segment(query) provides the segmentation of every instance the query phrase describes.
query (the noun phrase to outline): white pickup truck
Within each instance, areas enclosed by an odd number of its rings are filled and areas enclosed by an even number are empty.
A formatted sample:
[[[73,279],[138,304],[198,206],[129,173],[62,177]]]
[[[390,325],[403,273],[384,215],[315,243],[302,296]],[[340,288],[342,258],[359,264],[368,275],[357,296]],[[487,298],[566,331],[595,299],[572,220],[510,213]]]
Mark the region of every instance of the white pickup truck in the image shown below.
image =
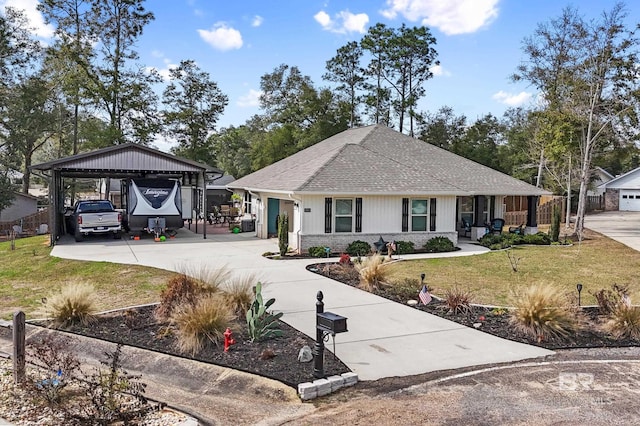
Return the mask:
[[[86,235],[112,233],[116,239],[121,237],[122,223],[122,214],[115,210],[111,202],[107,200],[83,200],[77,202],[74,207],[71,219],[75,240],[78,242],[82,241]]]

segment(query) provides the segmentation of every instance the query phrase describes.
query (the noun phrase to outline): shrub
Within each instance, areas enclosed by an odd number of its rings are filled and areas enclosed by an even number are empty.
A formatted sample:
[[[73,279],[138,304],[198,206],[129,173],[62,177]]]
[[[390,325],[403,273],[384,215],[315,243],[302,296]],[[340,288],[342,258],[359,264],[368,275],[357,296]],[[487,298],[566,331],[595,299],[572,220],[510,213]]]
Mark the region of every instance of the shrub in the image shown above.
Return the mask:
[[[471,294],[469,291],[458,286],[455,286],[446,290],[444,296],[444,302],[450,312],[455,314],[462,313],[469,313],[471,310]]]
[[[166,319],[170,317],[178,306],[185,305],[192,305],[197,301],[198,297],[205,292],[205,288],[201,282],[185,274],[180,274],[172,277],[169,281],[166,288],[161,293],[160,302],[155,311],[156,315],[162,319]]]
[[[351,256],[365,256],[371,252],[371,246],[369,243],[359,240],[355,240],[349,244],[346,250],[347,254]]]
[[[195,354],[204,348],[208,341],[217,345],[227,327],[232,326],[235,316],[232,307],[219,295],[213,294],[200,297],[195,304],[188,304],[180,305],[175,311],[172,316],[172,321],[176,324],[177,328],[176,335],[178,348],[181,352]]]
[[[42,372],[32,388],[32,392],[40,397],[50,404],[55,404],[59,403],[64,392],[65,387],[74,381],[74,376],[80,372],[80,362],[76,356],[68,350],[72,347],[72,341],[69,337],[63,336],[58,336],[48,335],[28,342],[27,351],[27,355],[30,362],[40,368]]]
[[[551,237],[547,234],[542,232],[537,232],[539,233],[526,235],[522,236],[522,244],[543,245],[550,245],[551,241]]]
[[[253,287],[258,280],[256,274],[249,274],[235,277],[227,282],[221,287],[222,293],[221,295],[225,301],[231,308],[237,317],[243,317],[251,304],[254,296],[253,291]]]
[[[246,314],[246,318],[249,336],[252,342],[274,337],[278,337],[282,335],[282,331],[278,327],[278,321],[284,313],[280,312],[274,314],[268,311],[269,307],[275,303],[275,298],[270,298],[265,304],[261,293],[262,283],[258,282],[256,286],[254,300]]]
[[[309,247],[308,252],[311,257],[315,257],[320,258],[327,257],[327,253],[324,246],[311,246],[313,247]]]
[[[630,339],[640,340],[640,307],[636,306],[631,306],[624,303],[619,303],[610,313],[609,319],[603,324],[603,329],[617,339],[631,338]]]
[[[513,304],[515,308],[512,313],[510,319],[511,324],[518,330],[534,338],[539,342],[566,336],[577,329],[578,319],[570,307],[565,297],[556,289],[547,285],[533,285],[524,290],[521,294],[516,296]]]
[[[371,291],[385,281],[386,277],[389,275],[388,270],[384,266],[384,257],[378,254],[374,254],[363,259],[362,262],[354,265],[360,276],[360,283],[359,287],[367,291]]]
[[[549,234],[550,236],[551,242],[558,242],[560,230],[560,224],[561,220],[560,215],[560,210],[559,206],[555,205],[552,210],[552,222],[550,228]]]
[[[45,309],[48,315],[53,319],[54,325],[61,327],[66,327],[75,324],[81,324],[85,326],[92,322],[94,318],[95,307],[94,291],[93,287],[87,284],[75,283],[67,285],[60,290],[60,292],[48,298],[45,303]]]
[[[497,250],[504,249],[510,247],[514,245],[522,244],[523,236],[516,234],[508,234],[487,234],[479,239],[479,243],[483,246],[488,248],[492,250]]]
[[[344,265],[351,265],[351,260],[350,256],[346,253],[342,253],[340,256],[339,260],[339,264]]]
[[[413,242],[409,241],[396,241],[396,253],[400,255],[401,254],[410,254],[415,252],[415,247]]]
[[[446,237],[436,237],[432,238],[425,243],[423,247],[427,252],[432,253],[450,252],[455,250],[455,246],[454,246],[453,242]]]
[[[322,266],[323,273],[339,281],[346,282],[359,282],[360,278],[360,275],[356,268],[351,266],[350,264],[338,263],[339,264],[332,263],[328,263]]]
[[[599,307],[600,312],[605,315],[611,314],[622,302],[629,293],[629,287],[624,285],[613,284],[611,289],[603,289],[591,294],[595,297]]]
[[[285,256],[288,250],[289,242],[289,225],[288,215],[282,212],[278,217],[277,226],[278,239],[279,247],[279,252],[281,256]]]
[[[101,425],[114,424],[131,424],[131,421],[144,416],[151,408],[144,395],[146,384],[140,380],[142,376],[130,374],[122,368],[121,356],[122,345],[118,344],[114,352],[105,352],[106,360],[101,361],[102,366],[107,367],[106,371],[101,368],[96,368],[94,373],[87,376],[86,380],[78,381],[88,398],[88,403],[79,405],[83,413],[74,415],[81,424],[97,424]]]

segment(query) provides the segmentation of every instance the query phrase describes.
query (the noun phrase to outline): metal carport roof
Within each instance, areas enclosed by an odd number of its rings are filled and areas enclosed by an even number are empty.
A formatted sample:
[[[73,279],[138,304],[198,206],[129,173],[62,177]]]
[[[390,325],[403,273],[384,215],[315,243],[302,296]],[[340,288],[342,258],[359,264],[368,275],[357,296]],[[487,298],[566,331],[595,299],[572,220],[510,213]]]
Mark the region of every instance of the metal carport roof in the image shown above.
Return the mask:
[[[162,176],[182,177],[183,183],[195,184],[202,194],[206,194],[206,187],[207,175],[223,175],[222,171],[213,167],[156,150],[139,144],[129,143],[107,147],[101,149],[34,165],[29,168],[35,171],[40,171],[49,181],[50,220],[51,224],[51,245],[54,245],[61,234],[64,215],[64,194],[62,186],[62,179],[66,177],[87,178],[96,178],[100,177],[113,178]],[[206,203],[201,203],[204,210],[202,214],[206,217]],[[206,239],[206,226],[204,236]]]

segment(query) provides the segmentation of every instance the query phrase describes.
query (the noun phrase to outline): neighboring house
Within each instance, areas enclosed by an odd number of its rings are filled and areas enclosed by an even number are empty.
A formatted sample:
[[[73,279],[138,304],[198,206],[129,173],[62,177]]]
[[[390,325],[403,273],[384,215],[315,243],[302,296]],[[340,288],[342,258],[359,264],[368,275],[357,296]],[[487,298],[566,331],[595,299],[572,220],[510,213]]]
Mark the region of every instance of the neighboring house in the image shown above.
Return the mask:
[[[598,189],[604,192],[605,203],[604,208],[607,211],[640,211],[640,168],[636,168],[624,174],[614,178],[598,186]]]
[[[290,246],[302,253],[312,246],[329,246],[334,251],[343,251],[354,239],[373,243],[381,236],[387,241],[412,241],[417,248],[433,237],[444,236],[457,243],[459,233],[464,231],[463,218],[472,224],[470,236],[473,240],[485,234],[484,225],[489,219],[503,217],[503,198],[508,195],[527,195],[531,214],[527,219],[527,232],[536,232],[535,211],[537,196],[549,193],[526,183],[432,145],[379,125],[374,125],[345,131],[231,183],[227,186],[240,194],[244,193],[245,211],[251,211],[256,216],[256,236],[266,238],[275,235],[277,216],[285,213],[289,216]]]
[[[11,205],[5,209],[0,211],[0,222],[16,222],[27,216],[37,213],[38,209],[37,202],[38,204],[38,198],[34,196],[15,192],[15,197]]]
[[[604,194],[605,190],[601,186],[615,178],[615,177],[601,167],[596,167],[592,173],[592,177],[591,182],[587,191],[587,196],[600,196]]]

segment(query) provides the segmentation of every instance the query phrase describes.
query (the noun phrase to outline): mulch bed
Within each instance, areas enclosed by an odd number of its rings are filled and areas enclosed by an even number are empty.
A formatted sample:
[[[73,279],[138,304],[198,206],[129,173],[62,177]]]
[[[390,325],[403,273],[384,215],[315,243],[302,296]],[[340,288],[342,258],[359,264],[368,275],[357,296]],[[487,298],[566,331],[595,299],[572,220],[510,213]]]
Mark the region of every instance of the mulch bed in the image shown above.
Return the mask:
[[[472,305],[469,310],[464,312],[452,313],[442,300],[435,299],[427,305],[418,303],[414,308],[479,330],[505,339],[546,348],[551,350],[564,349],[606,347],[623,347],[640,346],[640,342],[632,339],[616,339],[602,331],[598,326],[605,318],[596,307],[583,307],[581,311],[588,325],[573,335],[563,338],[540,341],[517,330],[509,323],[509,314],[503,311],[492,308]],[[358,287],[360,280],[357,271],[351,266],[344,266],[337,263],[320,263],[307,266],[309,271],[322,275],[351,286]],[[412,299],[417,300],[419,288],[413,289],[408,293],[406,287],[396,291],[392,288],[383,286],[373,290],[374,294],[403,304]]]
[[[283,336],[251,343],[244,324],[238,326],[233,335],[236,343],[230,347],[229,352],[224,352],[222,342],[218,346],[211,344],[195,355],[180,353],[176,348],[176,339],[173,326],[166,322],[159,322],[154,315],[155,306],[147,306],[115,312],[98,316],[97,321],[88,327],[72,326],[64,331],[113,342],[183,357],[251,373],[274,379],[293,387],[305,382],[313,381],[314,362],[300,363],[297,358],[301,348],[306,345],[313,349],[314,340],[283,322],[279,322],[279,327],[283,332]],[[324,370],[327,376],[341,374],[351,370],[330,352],[325,349]]]

